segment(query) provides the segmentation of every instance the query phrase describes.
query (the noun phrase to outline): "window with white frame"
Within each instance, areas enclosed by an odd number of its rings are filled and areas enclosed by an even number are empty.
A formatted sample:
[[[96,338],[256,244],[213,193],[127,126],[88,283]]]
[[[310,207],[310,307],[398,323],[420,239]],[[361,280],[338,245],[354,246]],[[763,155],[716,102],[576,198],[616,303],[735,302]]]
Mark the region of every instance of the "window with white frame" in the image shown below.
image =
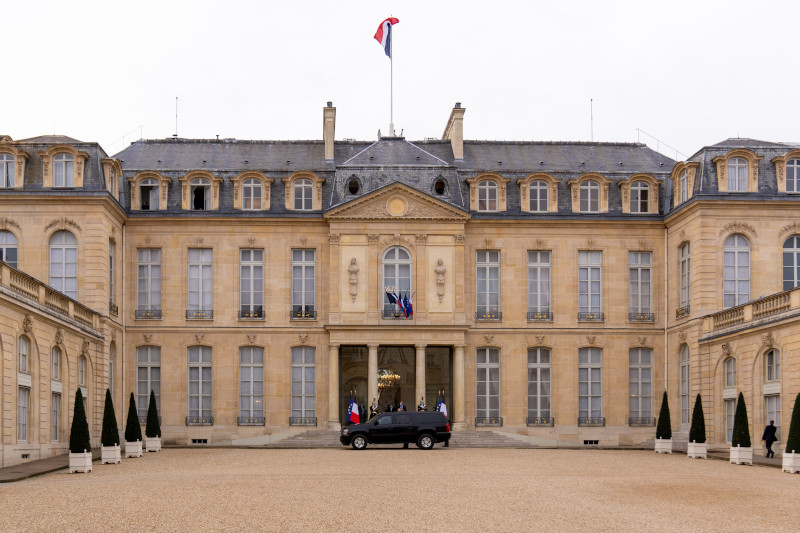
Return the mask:
[[[634,182],[630,187],[630,213],[649,213],[650,208],[649,205],[649,197],[650,187],[646,182],[639,180]]]
[[[142,179],[139,185],[140,195],[140,210],[155,211],[159,209],[159,183],[156,179],[150,178]]]
[[[690,301],[690,243],[686,243],[680,247],[679,269],[680,267],[680,307],[685,309],[689,307]]]
[[[651,320],[652,308],[652,252],[629,252],[629,312],[632,319],[647,320]]]
[[[109,358],[108,362],[109,366],[109,377],[108,388],[113,394],[114,382],[114,368],[115,350],[115,346],[112,342],[109,347]]]
[[[211,207],[211,181],[207,178],[193,178],[190,183],[190,210],[209,210]]]
[[[0,231],[0,260],[17,269],[17,256],[18,252],[17,247],[17,240],[14,234],[8,231]]]
[[[412,297],[411,275],[412,269],[412,258],[410,252],[402,247],[389,247],[382,256],[382,286],[386,289],[382,291],[383,315],[386,318],[397,316],[405,316],[401,306],[389,299],[388,293],[390,292],[399,298]]]
[[[87,379],[87,360],[85,356],[81,355],[78,359],[78,383],[81,387],[85,387],[87,384],[86,377]]]
[[[602,312],[602,288],[601,284],[602,274],[602,251],[578,251],[579,313],[579,317],[589,318]]]
[[[57,347],[53,347],[51,351],[51,380],[61,381],[61,350]]]
[[[765,381],[769,382],[780,381],[780,356],[778,351],[773,349],[768,351],[765,355]]]
[[[212,348],[205,346],[194,346],[188,348],[188,417],[197,422],[204,422],[212,416]]]
[[[258,210],[262,209],[262,184],[260,180],[255,178],[248,178],[243,181],[242,186],[242,210]]]
[[[54,233],[50,240],[50,264],[49,285],[69,297],[77,299],[77,240],[71,232],[62,230]]]
[[[12,154],[4,153],[0,153],[0,188],[10,187],[14,187],[15,173],[15,161]]]
[[[680,203],[684,202],[688,199],[689,195],[688,186],[689,188],[688,170],[683,170],[680,175],[679,179],[680,199]]]
[[[209,248],[189,248],[188,253],[188,316],[192,318],[211,318],[213,314],[212,287],[212,263],[213,251]]]
[[[748,163],[746,159],[741,157],[733,157],[728,160],[727,165],[727,183],[729,192],[746,192],[748,189]]]
[[[783,243],[783,291],[790,290],[796,287],[800,286],[800,236],[796,235],[792,235]]]
[[[17,420],[17,441],[23,443],[28,441],[29,414],[30,394],[30,388],[26,387],[18,387]]]
[[[478,183],[477,189],[478,195],[478,211],[483,212],[488,212],[497,211],[498,207],[498,187],[496,182],[492,180],[483,180]]]
[[[294,203],[294,209],[300,211],[309,211],[313,210],[313,185],[312,180],[306,178],[296,179],[293,183]]]
[[[742,234],[732,234],[725,240],[723,249],[724,261],[723,285],[724,307],[728,308],[747,303],[750,299],[750,248],[747,240]]]
[[[598,182],[594,180],[586,180],[580,184],[580,212],[585,213],[599,213],[599,195],[600,187]]]
[[[493,250],[478,250],[476,253],[476,317],[480,319],[500,319],[500,262],[499,251]]]
[[[633,418],[652,418],[652,350],[648,348],[634,348],[629,350],[629,416]]]
[[[579,419],[595,418],[599,418],[603,416],[602,402],[602,350],[595,348],[579,348],[579,373],[578,377],[579,381],[579,407]]]
[[[292,249],[292,309],[291,313],[293,318],[316,318],[315,295],[316,258],[315,249]]]
[[[137,318],[159,318],[161,309],[161,249],[155,248],[138,248],[137,253]]]
[[[51,441],[58,442],[60,438],[59,436],[61,409],[61,393],[53,392],[51,394],[51,419],[50,423],[51,429]]]
[[[240,348],[239,389],[240,404],[239,411],[240,423],[255,423],[263,421],[264,413],[264,392],[263,388],[264,378],[264,348],[249,346]]]
[[[776,437],[779,442],[780,440],[781,414],[780,410],[780,395],[776,394],[772,395],[764,395],[765,417],[766,422],[773,421],[776,428]]]
[[[22,373],[30,373],[30,346],[28,341],[26,337],[19,337],[18,342],[18,371]]]
[[[296,419],[315,418],[316,397],[315,390],[316,352],[315,348],[307,346],[300,346],[291,348],[291,418]]]
[[[109,241],[109,269],[108,273],[109,283],[109,301],[112,305],[115,301],[115,286],[114,279],[115,281],[114,270],[115,264],[114,260],[115,252],[115,244]]]
[[[160,375],[161,351],[159,347],[155,346],[140,346],[136,348],[137,364],[137,395],[136,399],[137,407],[137,413],[140,418],[146,417],[149,405],[150,392],[153,391],[155,395],[157,407],[160,413]]]
[[[549,187],[547,182],[543,180],[533,180],[529,186],[529,212],[547,212],[549,205]]]
[[[725,381],[725,387],[736,387],[736,360],[733,358],[729,358],[724,361]]]
[[[551,351],[547,348],[528,348],[528,418],[548,419],[552,417],[551,410]]]
[[[690,357],[688,345],[683,344],[680,351],[680,395],[681,423],[682,427],[689,425],[690,421]]]
[[[240,318],[264,318],[264,298],[263,294],[264,284],[264,249],[241,249],[240,254]]]
[[[551,251],[528,251],[528,319],[552,319],[551,308]]]
[[[800,193],[800,159],[790,159],[786,164],[786,193]]]
[[[479,418],[500,418],[500,351],[496,348],[478,348],[476,356],[477,377],[476,384],[476,416]]]
[[[736,399],[725,399],[724,402],[725,428],[726,430],[726,442],[728,443],[732,442],[732,438],[735,414],[736,404]]]
[[[53,158],[53,187],[74,187],[74,160],[72,155],[67,153],[58,153]]]

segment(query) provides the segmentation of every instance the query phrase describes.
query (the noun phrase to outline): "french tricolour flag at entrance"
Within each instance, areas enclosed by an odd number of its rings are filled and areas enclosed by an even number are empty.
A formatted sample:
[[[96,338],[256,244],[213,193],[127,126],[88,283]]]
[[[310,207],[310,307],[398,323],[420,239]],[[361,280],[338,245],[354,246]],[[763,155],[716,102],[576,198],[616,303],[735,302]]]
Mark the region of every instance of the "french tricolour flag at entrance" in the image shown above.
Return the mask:
[[[358,424],[360,421],[359,413],[359,409],[357,401],[357,398],[351,395],[350,398],[350,404],[348,410],[348,421],[354,424]]]
[[[380,24],[374,37],[381,45],[384,49],[387,56],[391,59],[391,27],[399,22],[399,19],[391,17],[386,19]]]

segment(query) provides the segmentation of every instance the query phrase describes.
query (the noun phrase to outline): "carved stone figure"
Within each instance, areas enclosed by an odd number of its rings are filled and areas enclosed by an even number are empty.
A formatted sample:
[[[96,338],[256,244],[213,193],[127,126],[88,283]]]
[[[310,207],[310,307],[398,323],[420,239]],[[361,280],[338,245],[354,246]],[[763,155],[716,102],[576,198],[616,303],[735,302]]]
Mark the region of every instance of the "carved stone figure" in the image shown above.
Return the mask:
[[[442,302],[445,291],[445,274],[447,269],[444,265],[442,258],[438,258],[435,270],[437,282],[437,293],[439,302]]]
[[[349,274],[350,294],[353,302],[355,302],[357,296],[358,290],[358,277],[359,269],[356,258],[352,258],[348,270]]]

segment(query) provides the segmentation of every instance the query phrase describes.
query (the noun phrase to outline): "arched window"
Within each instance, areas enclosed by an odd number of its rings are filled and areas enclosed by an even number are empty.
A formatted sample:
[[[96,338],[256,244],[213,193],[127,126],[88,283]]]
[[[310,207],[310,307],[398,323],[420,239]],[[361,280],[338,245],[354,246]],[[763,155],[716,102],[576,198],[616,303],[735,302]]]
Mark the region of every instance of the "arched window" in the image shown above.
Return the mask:
[[[85,356],[81,355],[78,360],[78,382],[79,386],[84,387],[87,385],[87,380],[86,382],[87,374],[86,376],[87,370],[87,360]]]
[[[53,347],[51,351],[51,380],[61,381],[61,350],[57,347]]]
[[[734,157],[728,160],[727,167],[728,192],[746,192],[748,189],[748,164],[747,160],[741,157]]]
[[[300,211],[309,211],[313,210],[313,182],[309,179],[303,178],[295,180],[293,185],[294,191],[294,209]]]
[[[729,358],[724,361],[725,379],[725,387],[736,387],[736,360],[733,358]]]
[[[685,343],[681,348],[680,353],[680,392],[681,414],[681,426],[687,426],[690,422],[690,367],[689,348]]]
[[[724,262],[723,283],[724,307],[728,308],[743,304],[750,300],[750,250],[748,240],[742,234],[735,234],[728,237],[724,243]]]
[[[248,178],[243,181],[242,188],[242,210],[258,210],[262,209],[262,184],[260,180],[255,178]]]
[[[77,241],[74,235],[68,231],[61,231],[54,233],[50,240],[50,267],[49,284],[55,289],[72,298],[77,298]]]
[[[643,181],[635,181],[630,188],[630,213],[649,213],[649,185]]]
[[[446,183],[444,179],[440,177],[440,178],[436,179],[434,183],[434,191],[437,195],[441,195],[445,194],[446,190]]]
[[[549,203],[549,188],[547,182],[543,180],[533,180],[529,186],[529,212],[547,212]]]
[[[768,351],[765,355],[765,381],[769,382],[778,381],[780,380],[780,359],[779,352],[773,349]]]
[[[549,348],[528,348],[528,424],[549,424],[551,416],[551,353]]]
[[[26,337],[19,337],[18,342],[18,371],[24,373],[30,373],[30,346],[28,341]]]
[[[679,181],[679,185],[680,203],[684,202],[689,198],[688,189],[688,183],[689,185],[688,176],[688,170],[683,170],[680,175]]]
[[[580,183],[580,212],[587,213],[595,213],[599,212],[599,192],[600,188],[598,182],[593,180],[588,180]]]
[[[155,179],[151,178],[147,178],[140,181],[140,204],[141,210],[159,210],[159,182]]]
[[[786,164],[786,193],[800,193],[800,159],[790,159]]]
[[[492,180],[484,180],[478,183],[478,211],[486,212],[497,211],[497,197],[498,199],[497,183]]]
[[[190,184],[191,204],[190,206],[191,210],[210,210],[211,182],[208,178],[196,178],[191,180]]]
[[[74,160],[72,155],[67,153],[58,153],[53,158],[53,187],[74,187]]]
[[[783,249],[783,290],[790,290],[800,285],[800,236],[794,234],[784,242]]]
[[[412,262],[410,253],[403,247],[391,247],[384,252],[382,261],[383,283],[383,297],[384,318],[390,318],[404,316],[403,308],[393,301],[395,296],[401,298],[407,297],[411,300],[412,296],[411,276]],[[388,297],[390,293],[394,295],[392,298]]]
[[[0,187],[14,187],[15,163],[13,155],[6,153],[0,153]]]
[[[348,181],[347,186],[347,191],[349,195],[355,195],[359,193],[360,187],[358,180],[354,177],[353,177]]]
[[[13,233],[6,231],[0,231],[0,261],[4,262],[17,269],[17,240]]]

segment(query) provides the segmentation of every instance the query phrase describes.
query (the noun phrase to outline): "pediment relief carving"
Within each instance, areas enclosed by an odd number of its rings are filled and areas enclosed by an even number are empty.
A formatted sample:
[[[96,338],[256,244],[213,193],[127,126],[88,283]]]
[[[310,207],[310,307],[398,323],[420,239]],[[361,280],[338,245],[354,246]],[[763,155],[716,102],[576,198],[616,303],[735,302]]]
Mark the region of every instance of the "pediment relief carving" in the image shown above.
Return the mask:
[[[379,219],[452,220],[465,221],[469,219],[471,215],[462,210],[428,196],[407,186],[400,184],[395,184],[333,209],[326,213],[325,218],[332,219]]]

